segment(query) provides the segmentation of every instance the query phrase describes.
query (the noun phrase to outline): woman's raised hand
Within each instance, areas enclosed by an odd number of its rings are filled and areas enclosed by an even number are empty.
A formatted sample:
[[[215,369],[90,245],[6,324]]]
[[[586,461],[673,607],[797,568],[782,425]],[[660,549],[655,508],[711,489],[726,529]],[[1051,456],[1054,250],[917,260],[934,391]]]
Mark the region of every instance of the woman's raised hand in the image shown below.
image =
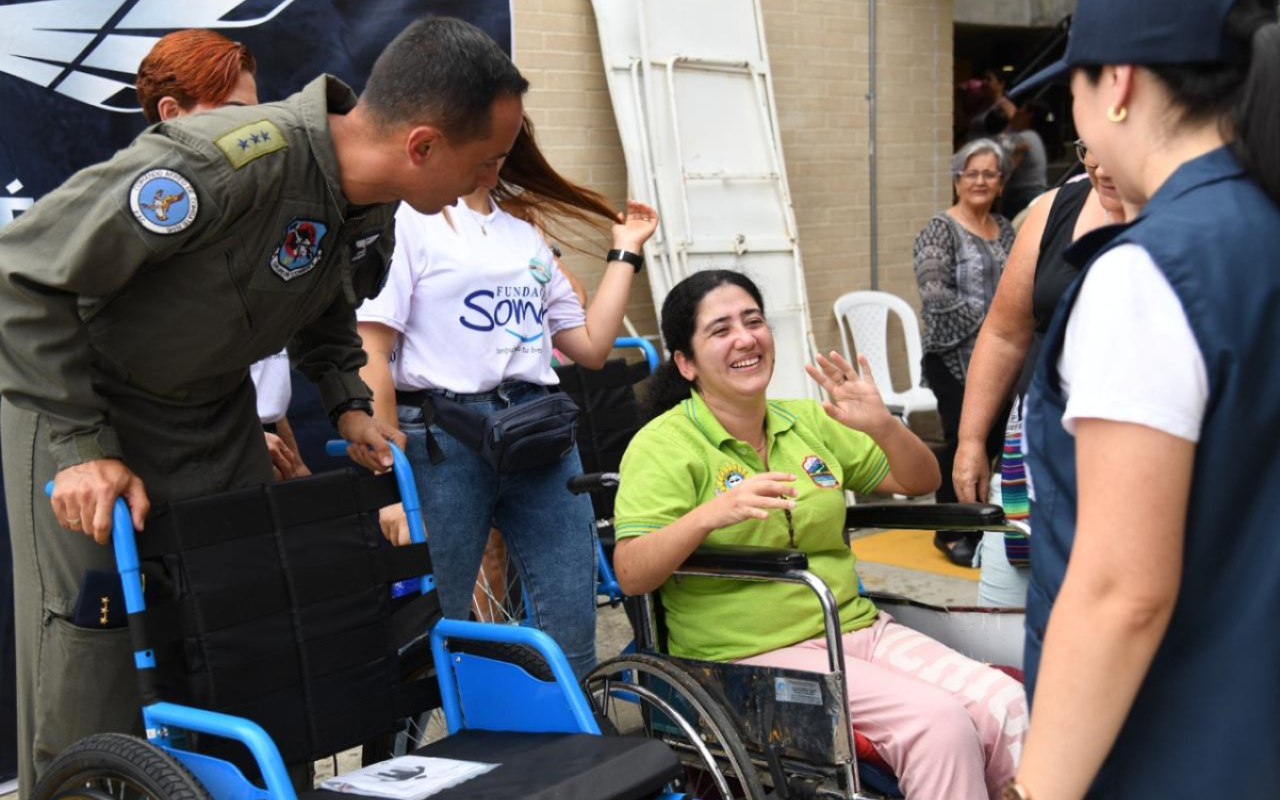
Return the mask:
[[[768,519],[769,509],[795,509],[795,501],[790,499],[798,495],[797,489],[791,485],[797,479],[794,474],[779,472],[767,472],[751,476],[706,504],[711,515],[704,521],[713,529],[726,527],[748,519]]]
[[[831,401],[823,401],[823,407],[829,416],[850,428],[873,435],[887,425],[896,424],[887,409],[873,378],[865,355],[859,355],[860,373],[844,357],[835,351],[831,351],[829,358],[818,354],[817,358],[818,368],[807,364],[805,368],[809,375],[823,387],[831,397]]]
[[[626,205],[626,212],[612,228],[612,236],[613,248],[640,254],[644,244],[655,231],[658,223],[658,214],[655,208],[628,198]]]

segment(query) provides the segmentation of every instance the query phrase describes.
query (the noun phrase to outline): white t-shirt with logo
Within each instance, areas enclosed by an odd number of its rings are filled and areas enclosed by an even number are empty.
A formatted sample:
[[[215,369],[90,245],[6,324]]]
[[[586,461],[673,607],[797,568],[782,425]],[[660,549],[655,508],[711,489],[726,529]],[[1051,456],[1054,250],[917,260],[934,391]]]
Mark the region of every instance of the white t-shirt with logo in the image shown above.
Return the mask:
[[[390,367],[397,390],[437,388],[468,394],[489,391],[505,380],[521,380],[544,386],[559,383],[550,365],[553,335],[585,324],[585,311],[536,228],[498,209],[485,216],[471,211],[461,200],[445,212],[425,216],[402,203],[396,215],[396,245],[385,286],[377,297],[365,301],[357,310],[358,321],[383,324],[402,334]]]

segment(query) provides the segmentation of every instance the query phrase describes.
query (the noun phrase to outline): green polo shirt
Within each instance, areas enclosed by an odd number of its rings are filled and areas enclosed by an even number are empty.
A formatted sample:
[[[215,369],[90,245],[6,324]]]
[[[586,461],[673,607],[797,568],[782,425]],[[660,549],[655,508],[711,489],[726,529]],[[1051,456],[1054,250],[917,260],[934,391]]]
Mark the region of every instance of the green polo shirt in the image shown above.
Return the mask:
[[[623,457],[614,528],[619,539],[645,535],[665,527],[748,476],[767,471],[794,473],[799,494],[789,522],[782,510],[772,510],[767,520],[748,520],[710,533],[707,543],[802,549],[809,555],[809,569],[828,583],[838,604],[843,632],[869,627],[878,612],[871,602],[858,594],[854,555],[842,537],[845,513],[844,488],[864,493],[874,490],[889,472],[886,456],[870,437],[830,419],[817,402],[806,400],[769,401],[766,419],[768,470],[751,446],[730,436],[696,392],[692,397],[653,420],[636,435]],[[806,586],[788,583],[735,581],[694,576],[671,577],[661,589],[672,655],[719,661],[744,658],[822,635],[823,627],[818,599]]]

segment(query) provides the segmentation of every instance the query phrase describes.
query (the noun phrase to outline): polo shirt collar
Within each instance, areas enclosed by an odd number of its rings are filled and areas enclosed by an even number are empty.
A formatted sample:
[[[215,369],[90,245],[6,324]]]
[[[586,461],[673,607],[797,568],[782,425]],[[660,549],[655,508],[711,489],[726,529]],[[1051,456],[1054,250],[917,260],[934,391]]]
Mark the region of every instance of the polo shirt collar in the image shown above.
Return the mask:
[[[685,415],[714,447],[719,448],[727,441],[739,441],[726,431],[699,393],[694,389],[689,400],[685,401],[683,405]],[[767,437],[771,441],[779,434],[791,428],[795,422],[795,417],[778,403],[771,402],[767,403],[766,428]]]

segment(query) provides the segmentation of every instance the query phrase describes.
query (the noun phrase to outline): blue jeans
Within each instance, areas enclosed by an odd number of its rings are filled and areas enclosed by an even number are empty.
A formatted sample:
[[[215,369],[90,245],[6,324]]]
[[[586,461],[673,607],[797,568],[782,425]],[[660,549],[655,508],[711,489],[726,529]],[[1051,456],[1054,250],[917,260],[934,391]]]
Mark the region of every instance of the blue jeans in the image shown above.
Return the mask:
[[[576,447],[554,465],[520,472],[498,474],[479,454],[433,424],[430,429],[446,458],[433,466],[428,459],[422,409],[416,406],[399,405],[398,420],[407,438],[406,453],[412,465],[422,506],[441,605],[446,617],[468,619],[476,578],[491,526],[500,529],[525,591],[533,624],[556,639],[579,678],[595,665],[595,593],[596,559],[593,509],[589,497],[571,495],[566,488],[567,479],[582,472],[581,462]],[[502,383],[494,392],[477,395],[447,395],[485,416],[545,396],[546,388],[521,382]]]
[[[976,555],[975,566],[981,565],[978,602],[979,606],[1025,608],[1030,568],[1010,564],[1005,552],[1003,531],[985,531]],[[1001,505],[1002,497],[1000,475],[997,470],[990,481],[988,503]]]

